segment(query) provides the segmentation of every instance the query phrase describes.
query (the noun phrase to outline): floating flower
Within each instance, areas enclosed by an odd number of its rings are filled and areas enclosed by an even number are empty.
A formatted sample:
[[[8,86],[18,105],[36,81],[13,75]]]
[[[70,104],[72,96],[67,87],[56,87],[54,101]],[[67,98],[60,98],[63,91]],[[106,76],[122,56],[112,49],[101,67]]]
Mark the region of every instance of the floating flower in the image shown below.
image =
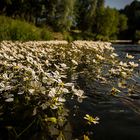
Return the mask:
[[[98,124],[99,123],[99,119],[100,118],[96,117],[95,118],[87,114],[86,114],[84,118],[84,119],[88,121],[88,124],[93,124],[91,123],[95,124]]]
[[[138,64],[133,62],[129,62],[130,66],[135,68],[136,67],[140,66]]]
[[[126,58],[131,59],[133,59],[135,57],[127,53],[126,56]]]
[[[4,101],[6,102],[13,102],[14,100],[14,98],[9,98]]]
[[[71,60],[74,65],[78,65],[78,62],[72,59],[73,60]]]
[[[119,65],[124,67],[128,67],[128,64],[124,62],[121,61],[119,64]]]
[[[56,93],[56,89],[55,88],[51,88],[51,90],[49,92],[48,96],[52,98],[55,97]]]
[[[121,91],[114,87],[111,89],[111,94],[113,95],[117,95],[116,94],[121,92]]]

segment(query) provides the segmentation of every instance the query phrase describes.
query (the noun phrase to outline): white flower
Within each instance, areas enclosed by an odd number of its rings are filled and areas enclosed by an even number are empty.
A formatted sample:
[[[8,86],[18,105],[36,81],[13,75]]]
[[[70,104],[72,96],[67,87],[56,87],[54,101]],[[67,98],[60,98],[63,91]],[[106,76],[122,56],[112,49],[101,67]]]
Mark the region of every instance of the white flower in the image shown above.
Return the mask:
[[[5,87],[4,83],[1,82],[0,85],[3,89]]]
[[[112,74],[117,74],[117,73],[116,69],[112,68],[108,71]]]
[[[67,100],[61,97],[58,97],[57,100],[59,102],[65,102]]]
[[[67,87],[72,87],[73,85],[73,83],[65,83],[64,85]]]
[[[88,121],[88,124],[94,123],[92,124],[98,124],[99,123],[99,119],[100,118],[96,117],[95,118],[87,114],[85,114],[87,115],[83,118]]]
[[[48,67],[49,66],[51,65],[47,59],[45,62],[45,63]]]
[[[20,95],[24,94],[24,91],[19,91],[21,92],[16,93]]]
[[[119,64],[121,65],[119,66],[128,67],[127,63],[123,63],[122,60]]]
[[[47,83],[48,82],[48,78],[47,77],[43,77],[42,80],[43,83]]]
[[[7,73],[4,73],[3,76],[4,79],[7,80],[10,78],[8,76]]]
[[[68,69],[67,65],[63,63],[59,65],[64,69]]]
[[[0,89],[0,91],[4,91],[11,90],[13,87],[9,85],[5,86]]]
[[[112,57],[110,58],[114,58],[118,56],[116,53],[112,53],[110,56]]]
[[[130,66],[133,67],[138,67],[138,64],[133,62],[129,62]]]
[[[84,93],[84,91],[82,90],[73,89],[75,95],[79,97],[82,97]]]
[[[6,102],[13,102],[14,100],[14,98],[9,98],[4,101]]]
[[[97,63],[97,62],[94,58],[92,61],[93,63]]]
[[[10,73],[9,76],[9,78],[13,78],[14,74],[12,73]]]
[[[135,58],[133,57],[135,56],[129,55],[127,52],[126,57],[126,58],[131,59]]]
[[[32,95],[35,91],[35,89],[28,89],[28,90]]]
[[[72,59],[73,60],[71,60],[74,65],[78,65],[77,61],[76,61]]]
[[[51,90],[49,92],[48,96],[52,98],[55,97],[56,93],[56,89],[55,88],[51,88]]]
[[[126,78],[127,77],[127,73],[122,71],[121,73],[120,73],[122,77]]]
[[[75,86],[72,86],[72,91],[74,92],[74,96],[75,94],[78,98],[78,101],[81,102],[82,102],[85,97],[86,99],[86,96],[84,96],[84,91],[82,90],[78,90],[73,87]]]
[[[100,55],[96,54],[97,58],[100,60],[104,60],[105,58]]]
[[[61,90],[65,93],[69,93],[69,90],[65,88],[64,88]]]

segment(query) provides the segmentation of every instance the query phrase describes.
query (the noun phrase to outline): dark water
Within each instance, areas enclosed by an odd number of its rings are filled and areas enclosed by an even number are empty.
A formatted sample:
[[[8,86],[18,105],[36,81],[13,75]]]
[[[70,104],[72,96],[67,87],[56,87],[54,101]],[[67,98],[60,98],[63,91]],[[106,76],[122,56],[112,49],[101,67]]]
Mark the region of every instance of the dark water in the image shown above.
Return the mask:
[[[93,95],[94,89],[86,87],[87,99],[84,100],[83,103],[77,103],[77,106],[72,106],[76,103],[73,100],[69,102],[68,106],[70,106],[70,110],[75,114],[70,116],[72,127],[74,137],[76,137],[79,139],[83,139],[79,137],[85,133],[86,134],[91,135],[91,140],[140,140],[140,88],[138,86],[136,92],[135,92],[133,96],[127,97],[118,97],[108,96],[107,94],[103,94],[107,92],[105,85],[102,85],[102,90]],[[140,57],[140,46],[136,48],[135,46],[120,46],[116,45],[118,46],[114,46],[121,59],[124,59],[127,52],[135,56],[135,61],[137,61]],[[92,127],[82,122],[84,121],[83,116],[84,118],[84,114],[89,114],[93,116],[98,116],[100,119],[100,123],[93,126]],[[134,78],[137,82],[137,86],[140,85],[139,75],[138,77],[137,73]],[[85,85],[84,81],[81,78],[81,84]],[[88,132],[86,131],[89,130]]]

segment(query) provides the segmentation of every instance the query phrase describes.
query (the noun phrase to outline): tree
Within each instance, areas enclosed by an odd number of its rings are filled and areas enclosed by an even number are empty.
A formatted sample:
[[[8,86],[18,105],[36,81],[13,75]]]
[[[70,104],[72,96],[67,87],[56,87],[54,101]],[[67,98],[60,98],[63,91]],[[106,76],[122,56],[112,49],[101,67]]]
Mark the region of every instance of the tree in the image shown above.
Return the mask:
[[[140,30],[140,25],[139,27],[140,23],[140,1],[134,0],[136,1],[134,1],[129,5],[124,8],[124,10],[120,11],[127,16],[128,20],[128,26],[127,35],[128,39],[130,39],[135,40],[135,36],[136,30]]]
[[[0,0],[0,13],[3,14],[6,12],[7,8],[8,5],[12,4],[12,1],[10,0]]]
[[[9,16],[15,18],[23,19],[29,22],[31,22],[35,23],[35,18],[39,15],[41,14],[39,13],[41,10],[41,1],[43,0],[1,0],[0,10],[2,14],[6,14],[4,15]]]
[[[127,22],[128,18],[123,14],[119,14],[119,22],[118,29],[119,27],[119,32],[121,32],[127,29]]]
[[[117,10],[109,8],[108,6],[100,15],[98,15],[96,26],[96,30],[95,31],[97,35],[97,39],[109,39],[111,36],[111,38],[114,37],[112,38],[116,37],[116,35],[118,32],[118,21],[119,23],[118,19],[119,13],[118,14]]]
[[[127,22],[128,20],[129,19],[125,16],[127,15],[121,14],[120,13],[118,19],[119,17],[118,21],[119,19],[118,27],[118,31],[119,31],[118,35],[118,39],[127,39],[126,36],[127,38],[126,32],[128,28]]]
[[[96,12],[97,0],[78,0],[78,7],[77,5],[78,9],[78,26],[81,30],[91,32],[93,24],[94,24],[95,20]]]
[[[75,2],[77,1],[73,0],[68,1],[70,0],[48,0],[45,2],[46,10],[46,16],[48,24],[54,28],[56,30],[70,30],[71,27],[73,23],[75,16],[74,12]]]
[[[99,10],[104,9],[105,1],[103,0],[98,0],[97,3],[97,9]]]
[[[73,0],[68,0],[70,1],[66,0],[61,0],[61,2],[58,8],[58,12],[57,15],[59,18],[57,20],[57,26],[62,30],[70,30],[70,29],[73,24],[75,17],[74,9],[75,3],[77,1]]]

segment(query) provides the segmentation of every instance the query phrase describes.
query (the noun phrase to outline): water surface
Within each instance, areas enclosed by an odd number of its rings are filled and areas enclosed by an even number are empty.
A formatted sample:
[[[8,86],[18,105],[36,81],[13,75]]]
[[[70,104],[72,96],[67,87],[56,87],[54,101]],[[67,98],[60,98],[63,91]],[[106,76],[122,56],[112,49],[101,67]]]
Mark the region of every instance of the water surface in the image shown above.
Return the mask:
[[[73,132],[72,132],[75,137],[79,137],[84,134],[88,129],[88,135],[91,135],[91,139],[96,140],[140,140],[140,92],[139,88],[133,96],[127,97],[115,97],[107,95],[107,88],[102,85],[99,85],[103,87],[103,88],[96,86],[99,89],[97,93],[94,93],[95,89],[90,88],[86,87],[85,91],[88,98],[83,101],[83,103],[77,103],[77,106],[74,106],[75,102],[74,100],[69,101],[68,105],[72,113],[70,116]],[[138,61],[139,58],[140,60],[140,46],[128,45],[115,45],[113,46],[116,50],[117,54],[119,54],[120,59],[124,60],[125,58],[126,53],[128,53],[134,55],[135,57],[134,61]],[[100,123],[92,127],[83,122],[84,120],[83,118],[85,114],[89,114],[94,116],[98,116],[100,119]],[[139,77],[136,72],[136,77],[133,79],[137,81],[137,84],[139,87],[140,81]],[[80,79],[81,83],[84,87],[84,79]]]

